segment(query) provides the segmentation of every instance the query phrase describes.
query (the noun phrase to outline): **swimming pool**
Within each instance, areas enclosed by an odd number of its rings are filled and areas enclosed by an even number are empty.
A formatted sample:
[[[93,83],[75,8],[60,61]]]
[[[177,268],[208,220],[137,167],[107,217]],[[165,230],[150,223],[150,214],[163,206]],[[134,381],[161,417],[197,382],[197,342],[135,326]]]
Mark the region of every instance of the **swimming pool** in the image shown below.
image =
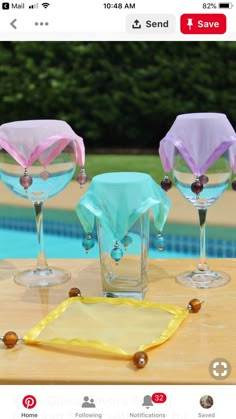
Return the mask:
[[[36,232],[11,230],[12,229],[4,229],[0,228],[0,241],[5,244],[1,246],[0,253],[1,258],[37,258],[37,245]],[[82,245],[82,237],[69,237],[47,233],[44,236],[46,254],[48,258],[95,258],[99,257],[98,243],[96,241],[94,246],[87,255]],[[197,255],[189,254],[185,255],[178,252],[170,251],[166,251],[160,252],[156,249],[150,248],[149,253],[149,258],[163,258],[189,257],[194,257]]]
[[[48,258],[96,258],[100,255],[97,242],[87,255],[82,245],[82,239],[84,235],[81,225],[79,224],[75,213],[70,211],[48,210],[45,211],[44,228],[44,235],[46,254]],[[2,259],[7,258],[37,258],[37,242],[33,209],[0,206],[0,256]],[[160,253],[152,244],[152,237],[157,233],[151,224],[151,230],[149,258],[186,258],[199,257],[199,231],[198,226],[166,223],[164,234],[166,245],[164,251]],[[211,227],[207,227],[207,257],[236,257],[236,228]]]

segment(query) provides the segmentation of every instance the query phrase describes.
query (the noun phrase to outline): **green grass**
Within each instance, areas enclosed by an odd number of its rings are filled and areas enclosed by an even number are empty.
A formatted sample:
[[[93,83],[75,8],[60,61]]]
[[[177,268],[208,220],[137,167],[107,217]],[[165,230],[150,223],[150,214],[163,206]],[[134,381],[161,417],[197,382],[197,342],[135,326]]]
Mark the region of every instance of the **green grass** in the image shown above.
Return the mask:
[[[85,168],[86,166],[86,171],[90,179],[97,175],[102,173],[113,172],[117,172],[132,171],[148,173],[159,185],[165,174],[159,156],[154,154],[152,155],[121,155],[117,154],[103,155],[99,155],[87,154]],[[228,190],[232,190],[231,181],[236,177],[233,174],[228,186]],[[172,173],[168,173],[169,177],[173,181]],[[80,169],[81,168],[77,168],[75,178]]]
[[[95,155],[91,155],[87,154],[86,157],[86,171],[90,179],[99,174],[109,172],[143,172],[149,174],[156,182],[160,183],[164,176],[164,171],[160,159],[158,155]],[[80,170],[78,168],[77,172]]]

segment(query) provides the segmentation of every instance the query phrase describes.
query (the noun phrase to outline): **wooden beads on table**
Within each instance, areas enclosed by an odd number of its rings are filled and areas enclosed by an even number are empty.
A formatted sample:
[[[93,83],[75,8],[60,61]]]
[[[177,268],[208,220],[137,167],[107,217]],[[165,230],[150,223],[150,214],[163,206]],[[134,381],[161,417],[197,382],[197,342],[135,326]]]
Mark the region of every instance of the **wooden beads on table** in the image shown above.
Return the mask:
[[[145,367],[148,361],[148,357],[146,352],[142,351],[139,351],[135,353],[133,357],[133,362],[136,367],[140,369]]]
[[[195,298],[195,299],[190,300],[189,304],[188,304],[187,308],[190,312],[195,313],[199,312],[203,303],[204,303],[204,301],[200,301],[200,300]]]
[[[2,340],[5,345],[8,349],[13,348],[15,346],[19,339],[16,333],[12,331],[8,331],[2,338]]]
[[[81,293],[79,288],[74,287],[72,288],[71,288],[69,292],[69,296],[70,298],[72,297],[81,296]]]

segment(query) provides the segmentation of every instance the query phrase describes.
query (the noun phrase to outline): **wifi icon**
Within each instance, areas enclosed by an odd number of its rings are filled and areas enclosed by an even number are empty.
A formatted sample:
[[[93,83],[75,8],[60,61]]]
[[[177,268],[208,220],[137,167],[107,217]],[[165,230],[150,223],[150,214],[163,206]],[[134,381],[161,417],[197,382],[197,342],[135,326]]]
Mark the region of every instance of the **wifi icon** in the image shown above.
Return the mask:
[[[43,5],[42,6],[46,9],[50,4],[45,2],[41,4]]]

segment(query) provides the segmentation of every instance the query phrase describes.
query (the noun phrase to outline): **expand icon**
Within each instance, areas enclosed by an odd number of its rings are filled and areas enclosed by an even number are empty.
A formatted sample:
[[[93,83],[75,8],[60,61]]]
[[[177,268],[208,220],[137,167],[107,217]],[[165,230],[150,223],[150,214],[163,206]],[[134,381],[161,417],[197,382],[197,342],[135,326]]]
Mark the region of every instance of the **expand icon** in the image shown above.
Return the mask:
[[[231,366],[229,362],[226,359],[222,358],[216,358],[210,363],[209,368],[210,375],[215,379],[218,380],[223,380],[227,378],[231,373]]]

